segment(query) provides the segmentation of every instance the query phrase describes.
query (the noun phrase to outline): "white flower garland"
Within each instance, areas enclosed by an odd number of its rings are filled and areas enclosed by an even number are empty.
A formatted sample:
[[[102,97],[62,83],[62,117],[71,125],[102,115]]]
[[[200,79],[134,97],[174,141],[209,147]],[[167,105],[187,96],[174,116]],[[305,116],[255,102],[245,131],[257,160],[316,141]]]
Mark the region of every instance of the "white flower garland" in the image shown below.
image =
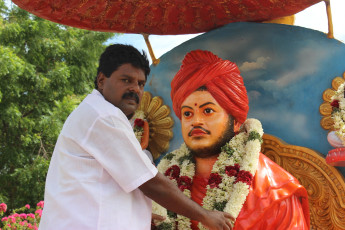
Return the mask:
[[[219,210],[229,213],[236,219],[241,210],[248,194],[251,181],[242,180],[240,174],[246,176],[250,175],[254,177],[257,167],[262,140],[263,130],[260,122],[255,119],[247,119],[241,128],[241,132],[231,139],[229,143],[223,147],[212,169],[210,178],[214,176],[216,182],[210,184],[210,180],[206,188],[207,192],[203,200],[203,208],[210,210]],[[167,176],[179,187],[179,180],[183,179],[191,184],[195,173],[195,166],[190,152],[184,142],[180,148],[166,155],[161,161],[158,166],[158,170],[166,175],[171,173],[171,176]],[[183,216],[172,213],[153,201],[153,213],[163,216],[167,218],[162,222],[155,221],[156,226],[160,229],[175,229],[177,223],[179,229],[191,229],[191,220]],[[188,186],[183,189],[183,193],[191,198],[191,193]],[[200,223],[198,224],[199,229],[207,229]],[[231,175],[229,169],[233,169],[236,175]],[[237,171],[233,168],[240,167]]]
[[[333,95],[331,99],[332,101],[331,105],[333,106],[332,117],[332,118],[334,122],[334,127],[336,134],[345,146],[345,104],[344,89],[345,83],[344,83],[339,86],[337,91],[336,91],[335,95]]]

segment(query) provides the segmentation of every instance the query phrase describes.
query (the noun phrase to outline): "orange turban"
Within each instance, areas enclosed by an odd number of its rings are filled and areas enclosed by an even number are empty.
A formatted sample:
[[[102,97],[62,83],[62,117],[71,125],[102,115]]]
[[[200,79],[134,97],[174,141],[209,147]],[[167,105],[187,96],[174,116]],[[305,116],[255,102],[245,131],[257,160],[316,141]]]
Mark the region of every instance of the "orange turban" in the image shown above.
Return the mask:
[[[175,76],[171,83],[171,96],[173,105],[173,109],[177,117],[181,120],[181,105],[188,96],[202,86],[205,86],[210,93],[220,105],[224,109],[240,123],[243,123],[246,119],[249,108],[249,104],[246,90],[239,70],[235,63],[230,61],[221,59],[209,51],[196,50],[188,53],[182,62],[182,66]]]

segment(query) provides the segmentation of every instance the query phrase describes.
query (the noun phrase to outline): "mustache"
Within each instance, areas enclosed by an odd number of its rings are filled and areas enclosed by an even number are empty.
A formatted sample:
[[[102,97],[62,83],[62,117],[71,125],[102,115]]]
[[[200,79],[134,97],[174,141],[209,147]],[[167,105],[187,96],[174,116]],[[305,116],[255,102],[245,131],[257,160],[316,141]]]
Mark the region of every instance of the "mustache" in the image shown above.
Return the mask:
[[[192,128],[188,134],[188,136],[191,136],[191,133],[194,131],[192,130],[199,129],[203,130],[206,134],[210,134],[211,132],[208,130],[207,130],[200,126],[196,126]]]
[[[137,93],[133,92],[127,92],[123,94],[122,99],[134,99],[138,105],[139,103],[139,97]]]

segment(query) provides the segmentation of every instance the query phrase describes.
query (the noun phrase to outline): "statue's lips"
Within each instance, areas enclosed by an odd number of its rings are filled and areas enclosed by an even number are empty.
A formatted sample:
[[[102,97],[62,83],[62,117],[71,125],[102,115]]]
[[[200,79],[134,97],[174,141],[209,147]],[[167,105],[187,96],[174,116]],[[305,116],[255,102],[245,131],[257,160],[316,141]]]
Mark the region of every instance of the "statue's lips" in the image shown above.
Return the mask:
[[[201,129],[194,129],[190,132],[190,136],[200,136],[208,134],[207,132]]]

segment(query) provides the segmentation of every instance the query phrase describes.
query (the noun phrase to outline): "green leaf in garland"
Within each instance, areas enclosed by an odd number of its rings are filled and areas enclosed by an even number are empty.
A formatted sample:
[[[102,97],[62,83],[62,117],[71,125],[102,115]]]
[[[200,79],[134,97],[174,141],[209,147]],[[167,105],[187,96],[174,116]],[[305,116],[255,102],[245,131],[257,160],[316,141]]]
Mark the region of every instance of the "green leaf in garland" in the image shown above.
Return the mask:
[[[168,160],[172,160],[175,155],[176,154],[171,153],[168,153],[167,156],[166,154],[164,158]]]
[[[333,107],[332,110],[331,114],[333,115],[335,113],[340,112],[340,109],[338,108]]]
[[[172,230],[172,224],[170,223],[166,223],[164,222],[156,227],[158,228],[156,229],[161,230]]]
[[[167,210],[167,214],[169,218],[177,218],[177,214],[176,213],[169,210]]]
[[[214,205],[213,209],[220,211],[223,211],[227,203],[227,201],[224,201],[220,202],[215,202]]]
[[[194,160],[193,155],[192,154],[189,154],[185,155],[179,158],[178,161],[181,166],[183,162],[187,160],[188,161],[195,163]]]
[[[221,151],[226,153],[230,156],[228,157],[231,157],[235,151],[233,148],[231,148],[229,143],[226,143],[221,149]]]
[[[255,131],[251,131],[249,134],[248,141],[258,139],[260,142],[261,143],[263,142],[262,138],[259,133]]]

